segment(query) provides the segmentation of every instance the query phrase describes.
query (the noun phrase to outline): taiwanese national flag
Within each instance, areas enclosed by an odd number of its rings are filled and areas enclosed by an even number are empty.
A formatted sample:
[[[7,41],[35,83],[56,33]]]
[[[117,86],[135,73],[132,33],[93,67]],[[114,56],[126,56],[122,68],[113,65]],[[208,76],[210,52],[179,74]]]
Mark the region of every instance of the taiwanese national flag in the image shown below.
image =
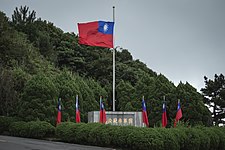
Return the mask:
[[[78,102],[78,95],[76,95],[76,123],[80,123],[80,114]]]
[[[58,101],[58,107],[57,105],[58,109],[58,112],[56,120],[56,124],[62,123],[61,122],[61,102],[60,104],[61,98],[59,98]]]
[[[142,102],[142,119],[144,124],[148,127],[149,127],[148,117],[147,114],[146,109],[146,105],[143,97]]]
[[[162,120],[162,127],[166,127],[167,123],[167,119],[166,106],[165,102],[163,102],[163,107]]]
[[[182,112],[180,102],[180,100],[178,100],[178,104],[176,116],[174,124],[174,127],[176,127],[176,123],[182,118]]]
[[[81,44],[93,46],[98,46],[102,47],[113,48],[113,34],[114,22],[96,21],[94,22],[82,23],[78,23],[79,39],[79,44]]]
[[[106,120],[106,115],[104,107],[104,103],[102,101],[102,97],[100,97],[100,117],[99,122],[105,124]]]

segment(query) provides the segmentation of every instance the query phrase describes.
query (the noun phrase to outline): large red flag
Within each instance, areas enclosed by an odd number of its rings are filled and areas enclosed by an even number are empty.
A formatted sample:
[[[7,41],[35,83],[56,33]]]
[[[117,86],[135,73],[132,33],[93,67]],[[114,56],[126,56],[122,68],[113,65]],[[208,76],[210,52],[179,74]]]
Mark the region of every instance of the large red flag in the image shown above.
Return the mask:
[[[182,112],[180,102],[180,100],[178,100],[178,104],[176,116],[174,124],[174,127],[176,127],[176,123],[182,118]]]
[[[59,98],[58,101],[58,107],[57,105],[58,108],[58,112],[57,117],[56,121],[57,119],[56,124],[56,125],[60,123],[61,123],[61,103],[60,105],[61,98]]]
[[[76,123],[80,123],[80,114],[78,102],[78,95],[76,95]]]
[[[144,96],[143,98],[142,101],[142,119],[144,124],[148,127],[149,127],[148,117],[147,114],[146,109],[146,105],[144,100]]]
[[[166,106],[165,102],[163,102],[163,107],[162,120],[162,127],[166,127],[167,123],[167,119]]]
[[[78,23],[79,37],[79,44],[81,44],[93,46],[98,46],[102,47],[113,48],[113,34],[114,22],[96,21],[94,22],[82,23]]]
[[[106,120],[106,115],[104,107],[104,103],[102,101],[102,97],[100,97],[100,117],[99,122],[105,124]]]

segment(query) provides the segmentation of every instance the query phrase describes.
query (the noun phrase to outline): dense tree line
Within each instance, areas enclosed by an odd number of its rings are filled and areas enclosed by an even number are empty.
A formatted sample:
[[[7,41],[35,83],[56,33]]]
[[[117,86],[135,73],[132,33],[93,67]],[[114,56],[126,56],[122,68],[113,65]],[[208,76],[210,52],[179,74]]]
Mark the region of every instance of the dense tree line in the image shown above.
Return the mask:
[[[12,16],[12,21],[2,12],[0,12],[0,111],[0,115],[9,116],[16,116],[28,121],[33,120],[44,120],[53,123],[54,125],[57,111],[57,97],[61,97],[63,106],[62,111],[64,121],[75,121],[75,94],[79,95],[81,118],[82,121],[87,122],[87,111],[95,111],[99,109],[99,96],[102,95],[106,105],[106,110],[112,110],[112,50],[105,48],[86,46],[78,44],[78,36],[74,33],[65,33],[60,29],[54,26],[54,24],[40,18],[36,19],[36,11],[29,12],[29,7],[16,8]],[[139,60],[134,60],[131,54],[127,49],[120,48],[116,50],[116,110],[121,111],[141,111],[141,97],[145,96],[149,116],[150,126],[159,125],[161,121],[162,105],[163,96],[166,96],[167,112],[170,124],[176,115],[177,99],[181,100],[183,115],[183,121],[188,121],[191,125],[202,124],[209,126],[213,123],[210,112],[203,102],[203,96],[191,85],[187,81],[176,86],[163,75],[155,72],[147,67],[144,63]]]

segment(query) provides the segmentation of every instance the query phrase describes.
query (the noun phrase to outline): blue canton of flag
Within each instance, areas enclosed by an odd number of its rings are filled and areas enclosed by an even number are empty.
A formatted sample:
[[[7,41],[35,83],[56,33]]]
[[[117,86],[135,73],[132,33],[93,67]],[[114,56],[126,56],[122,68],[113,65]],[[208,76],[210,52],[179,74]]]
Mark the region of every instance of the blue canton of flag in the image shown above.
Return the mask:
[[[98,31],[104,34],[113,34],[113,32],[114,22],[108,22],[102,21],[98,21],[98,27],[99,25],[98,30]]]

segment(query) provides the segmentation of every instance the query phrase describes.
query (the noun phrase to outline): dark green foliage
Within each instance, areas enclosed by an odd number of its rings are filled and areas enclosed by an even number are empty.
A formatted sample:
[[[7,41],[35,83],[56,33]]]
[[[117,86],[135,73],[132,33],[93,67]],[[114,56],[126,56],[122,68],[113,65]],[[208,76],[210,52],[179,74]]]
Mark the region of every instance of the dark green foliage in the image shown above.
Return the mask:
[[[199,150],[200,148],[200,143],[201,145],[200,141],[201,143],[200,137],[198,133],[198,130],[194,128],[186,128],[188,129],[184,129],[185,133],[187,137],[184,143],[185,145],[184,149],[187,150],[191,150],[189,149],[194,150]]]
[[[215,127],[210,129],[213,130],[219,137],[219,145],[217,149],[221,149],[219,150],[225,149],[225,128],[223,127]]]
[[[185,143],[185,142],[187,138],[187,136],[185,132],[185,128],[180,128],[182,127],[178,128],[175,128],[171,129],[171,130],[176,138],[178,143],[180,143],[178,145],[179,149],[184,150],[186,146]]]
[[[29,7],[25,6],[23,7],[21,6],[19,10],[16,6],[16,10],[14,10],[14,15],[13,13],[12,18],[13,24],[19,25],[17,24],[25,25],[25,24],[34,22],[34,21],[36,18],[36,12],[34,11],[30,12],[30,10],[28,15],[28,13]]]
[[[29,132],[28,134],[29,127],[27,123],[23,121],[18,121],[20,122],[14,122],[10,125],[9,129],[10,133],[10,135],[24,137],[29,137]]]
[[[174,150],[178,150],[180,149],[178,141],[175,135],[174,134],[172,129],[170,128],[171,129],[161,128],[156,128],[157,132],[159,132],[160,136],[161,135],[164,145],[164,149],[167,149],[169,146],[169,148]]]
[[[196,127],[197,131],[198,129],[198,134],[200,138],[200,144],[199,148],[201,149],[208,150],[210,149],[210,137],[205,135],[205,132],[203,131],[204,129],[203,128],[205,127]]]
[[[198,149],[210,150],[225,149],[224,144],[224,128],[211,128],[199,126],[195,128],[185,128],[181,127],[177,128],[141,128],[130,126],[118,126],[106,125],[95,123],[83,124],[79,124],[68,122],[59,124],[56,128],[56,133],[58,137],[63,141],[67,142],[99,146],[120,148],[129,149],[141,149],[164,150],[168,149],[187,150],[200,150]]]
[[[34,138],[38,138],[53,137],[55,134],[55,127],[54,127],[50,124],[44,121],[37,121],[25,122],[21,121],[19,122],[15,122],[10,125],[10,134],[14,136],[29,137]]]
[[[225,106],[225,79],[223,74],[217,75],[216,73],[214,79],[214,80],[209,79],[206,77],[204,77],[205,81],[205,88],[202,88],[201,90],[203,94],[204,98],[204,102],[211,108],[212,108],[212,113],[211,113],[213,117],[213,121],[217,127],[220,124],[225,124],[225,121],[223,120],[225,117],[225,110],[224,112]]]
[[[18,118],[10,117],[0,116],[0,134],[9,134],[8,131],[9,133],[9,128],[12,123],[20,120]]]
[[[132,107],[132,102],[134,105],[134,98],[135,88],[128,82],[124,82],[122,79],[121,81],[117,86],[116,88],[118,92],[117,93],[117,98],[118,102],[117,105],[117,110],[124,111],[131,111],[135,109]],[[126,106],[129,102],[131,105],[131,106],[126,109]]]
[[[20,102],[18,107],[19,115],[19,116],[25,120],[29,121],[38,119],[47,121],[53,123],[55,120],[56,113],[55,107],[55,103],[57,92],[57,90],[52,80],[49,76],[46,76],[46,74],[41,73],[34,76],[28,81],[26,85]]]
[[[112,145],[111,140],[112,142],[112,138],[114,134],[114,127],[110,125],[96,124],[87,124],[91,127],[89,128],[92,128],[89,134],[88,141],[90,143],[93,145],[103,146],[107,147],[108,145],[108,147]]]
[[[203,131],[205,134],[206,135],[210,138],[210,150],[217,150],[220,142],[220,139],[219,134],[217,134],[216,130],[213,130],[213,128],[203,128]]]
[[[116,127],[113,127],[114,131],[114,134],[112,136],[112,145],[116,145],[114,146],[119,147],[127,148],[129,147],[128,142],[128,135],[132,133],[132,131],[136,128],[132,126],[128,126],[121,128],[123,127],[118,126],[114,126]]]
[[[127,135],[127,144],[130,149],[140,149],[140,150],[144,149],[149,150],[147,149],[158,150],[163,150],[164,144],[162,138],[162,137],[155,129],[139,128],[135,128],[131,133]]]

